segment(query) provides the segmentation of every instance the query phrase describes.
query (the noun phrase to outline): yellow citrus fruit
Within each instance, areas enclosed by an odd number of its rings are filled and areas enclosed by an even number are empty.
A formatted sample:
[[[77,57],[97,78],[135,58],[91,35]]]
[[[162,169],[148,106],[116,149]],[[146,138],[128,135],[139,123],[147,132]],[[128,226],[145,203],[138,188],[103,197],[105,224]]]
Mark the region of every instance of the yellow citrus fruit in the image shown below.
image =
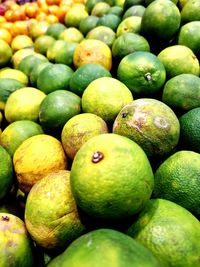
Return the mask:
[[[159,260],[160,266],[169,266],[190,267],[199,266],[200,245],[199,241],[200,237],[200,224],[197,218],[190,213],[189,211],[177,204],[171,201],[163,199],[152,199],[147,202],[145,207],[138,215],[132,224],[128,229],[127,233],[139,242],[152,251],[155,256]]]
[[[108,132],[108,128],[106,123],[103,119],[98,116],[94,114],[88,113],[83,113],[74,116],[69,120],[66,122],[62,130],[61,137],[61,141],[65,151],[68,157],[73,160],[77,152],[84,143],[94,136]]]
[[[19,120],[27,119],[28,120],[37,121],[39,116],[39,111],[40,105],[42,101],[46,96],[46,94],[41,91],[40,90],[33,87],[25,87],[17,90],[12,93],[8,98],[5,107],[5,117],[8,122],[13,122]]]
[[[27,56],[35,53],[34,49],[32,48],[24,48],[22,49],[21,49],[15,52],[12,57],[12,61],[11,59],[14,68],[17,69],[18,69],[18,67],[22,59]]]
[[[46,56],[46,54],[48,47],[52,45],[55,41],[55,40],[52,36],[48,35],[42,35],[37,38],[36,39],[34,43],[34,48],[35,52],[42,54]]]
[[[11,49],[12,47],[13,51],[17,51],[24,48],[33,46],[33,42],[31,38],[29,36],[25,35],[17,35],[17,36],[13,38],[11,44]]]
[[[139,145],[127,138],[116,134],[108,133],[95,136],[90,139],[80,148],[75,157],[72,164],[70,177],[71,181],[72,192],[79,207],[87,214],[95,218],[110,219],[120,219],[132,216],[141,210],[149,199],[153,189],[154,181],[152,169],[146,155]]]
[[[18,217],[9,213],[0,213],[0,241],[1,239],[0,246],[0,266],[11,266],[32,267],[34,266],[33,243],[29,235],[24,222]]]
[[[99,116],[108,123],[112,123],[120,111],[125,105],[130,103],[134,100],[131,92],[125,84],[114,78],[110,77],[102,77],[97,79],[96,79],[89,84],[84,91],[82,98],[82,108],[83,112],[93,113]]]
[[[7,29],[1,28],[0,31],[0,39],[2,39],[8,43],[10,46],[12,39],[12,35],[11,34]]]
[[[13,69],[9,68],[11,69],[6,69],[1,71],[0,74],[0,78],[6,78],[15,79],[17,80],[26,86],[28,85],[29,79],[28,81],[28,76],[21,71],[19,70]]]
[[[68,27],[74,27],[78,28],[81,20],[88,16],[88,12],[86,10],[84,5],[76,3],[76,4],[73,5],[66,14],[64,20],[65,25]]]
[[[25,208],[25,224],[31,236],[36,243],[46,249],[56,249],[65,247],[82,234],[85,228],[80,219],[74,198],[70,188],[70,172],[66,170],[59,170],[61,171],[52,172],[44,177],[34,185],[28,195]],[[41,227],[43,230],[41,233]]]
[[[106,69],[110,70],[112,66],[112,56],[111,49],[103,42],[99,40],[87,39],[85,39],[79,43],[74,52],[73,58],[73,62],[76,68],[77,68],[84,64],[89,63],[97,63],[105,67]]]
[[[130,32],[137,33],[137,34],[140,33],[141,27],[141,22],[142,18],[138,16],[132,16],[128,17],[121,21],[117,28],[116,33],[117,37],[118,37],[124,33]]]
[[[14,154],[13,159],[14,168],[18,182],[19,187],[24,193],[28,193],[31,189],[34,184],[48,174],[55,171],[63,170],[67,168],[67,159],[64,152],[62,145],[60,141],[54,137],[46,134],[40,134],[28,138],[18,147]]]
[[[12,56],[13,52],[11,48],[7,42],[2,39],[0,39],[0,68],[5,66],[9,63],[10,63]]]
[[[84,38],[83,34],[76,28],[71,26],[72,27],[69,27],[61,32],[58,38],[67,42],[77,42],[77,43],[81,42]]]

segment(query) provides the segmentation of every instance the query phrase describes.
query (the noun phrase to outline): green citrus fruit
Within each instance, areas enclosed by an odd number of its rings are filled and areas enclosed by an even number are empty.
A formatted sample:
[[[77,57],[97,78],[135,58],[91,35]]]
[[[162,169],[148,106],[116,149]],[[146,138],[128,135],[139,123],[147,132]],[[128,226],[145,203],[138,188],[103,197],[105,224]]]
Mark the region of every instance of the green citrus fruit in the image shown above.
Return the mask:
[[[1,70],[0,73],[0,78],[5,78],[14,79],[20,82],[26,86],[28,85],[29,79],[28,81],[28,76],[21,71],[16,69],[8,68],[7,69]]]
[[[92,217],[108,219],[120,219],[132,216],[142,209],[150,197],[152,192],[154,183],[152,169],[144,151],[133,141],[125,137],[110,133],[106,133],[95,136],[88,140],[78,151],[73,161],[71,171],[71,182],[72,192],[79,208]]]
[[[163,90],[162,97],[162,101],[172,108],[173,109],[177,109],[185,111],[195,108],[200,106],[200,78],[193,74],[180,74],[168,80],[165,84]]]
[[[63,127],[68,120],[72,117],[80,113],[81,111],[81,98],[75,94],[71,92],[64,90],[57,90],[53,92],[48,94],[42,102],[40,106],[39,115],[39,122],[43,129],[48,130],[62,130]]]
[[[82,35],[81,31],[74,27],[69,27],[63,31],[59,36],[59,39],[63,40],[67,42],[74,42],[78,43],[82,41],[84,38],[83,33]]]
[[[200,107],[198,107],[188,111],[179,118],[180,124],[180,141],[181,147],[185,149],[194,151],[200,153]]]
[[[165,104],[159,100],[147,98],[142,98],[134,100],[131,104],[129,104],[123,107],[117,116],[114,122],[113,127],[113,132],[127,137],[139,144],[150,158],[157,158],[162,157],[170,153],[177,145],[179,140],[180,128],[179,122],[177,117],[173,111]]]
[[[68,157],[73,160],[77,152],[84,143],[94,136],[108,132],[108,128],[105,121],[97,115],[89,113],[84,113],[76,115],[67,121],[62,130],[61,137],[61,141],[65,151]]]
[[[117,37],[124,33],[131,32],[136,33],[140,33],[141,27],[141,17],[137,16],[131,16],[129,17],[128,17],[122,20],[118,26],[116,32]]]
[[[29,77],[31,86],[36,87],[37,87],[37,79],[40,72],[41,71],[47,66],[53,63],[50,63],[49,61],[47,62],[41,62],[41,63],[37,65],[31,70],[30,75]]]
[[[23,58],[29,55],[31,55],[35,54],[34,47],[29,48],[31,47],[27,48],[24,48],[19,50],[14,53],[11,59],[11,62],[14,68],[17,69],[18,69],[19,64]]]
[[[7,78],[0,78],[0,110],[4,110],[7,100],[10,95],[10,94],[19,89],[24,87],[24,84],[19,81],[15,79]]]
[[[165,68],[163,64],[156,55],[147,51],[137,51],[132,53],[125,56],[120,62],[118,66],[117,73],[117,78],[127,86],[132,92],[140,95],[142,94],[146,95],[150,95],[155,93],[162,89],[166,79],[166,73]]]
[[[189,22],[192,21],[199,21],[200,19],[200,13],[198,11],[200,7],[200,1],[198,0],[191,0],[187,1],[187,3],[185,3],[181,11],[181,18],[183,23]]]
[[[60,141],[54,137],[46,134],[39,134],[30,137],[24,141],[22,143],[17,149],[14,154],[13,159],[14,168],[18,183],[19,188],[23,193],[28,194],[31,189],[33,185],[45,176],[52,172],[62,170],[66,170],[68,162],[64,152],[64,150]]]
[[[55,38],[51,37],[53,36],[47,35],[44,35],[37,37],[34,43],[34,49],[36,53],[38,53],[42,54],[46,56],[47,51],[49,46],[50,46],[55,42]]]
[[[158,59],[163,63],[166,70],[167,78],[171,78],[180,74],[187,73],[193,74],[197,76],[199,76],[199,62],[192,50],[188,47],[183,45],[174,45],[164,48],[158,55]]]
[[[116,35],[114,31],[109,27],[105,26],[96,26],[96,27],[88,32],[86,36],[87,39],[92,39],[99,40],[103,42],[109,46],[110,47],[111,47],[116,37]]]
[[[36,53],[32,55],[29,55],[25,57],[21,60],[19,64],[18,69],[24,73],[29,77],[32,70],[39,64],[41,64],[41,62],[48,62],[48,60],[44,55],[37,53]]]
[[[30,137],[34,135],[40,134],[44,133],[40,125],[32,121],[26,120],[20,120],[9,124],[2,132],[0,139],[0,145],[5,148],[10,155],[11,156],[13,156],[16,150],[23,141]]]
[[[155,257],[143,246],[138,242],[131,238],[125,234],[115,230],[111,229],[98,229],[89,232],[83,235],[70,244],[68,248],[60,255],[55,258],[48,265],[48,267],[54,267],[58,266],[62,267],[66,266],[77,267],[88,267],[93,266],[97,267],[106,266],[114,267],[118,266],[123,267],[158,267],[159,265]]]
[[[99,116],[107,122],[113,122],[115,118],[123,106],[133,101],[133,97],[131,91],[123,83],[118,80],[111,77],[101,77],[91,82],[87,87],[84,92],[82,96],[82,108],[83,112],[93,113]]]
[[[114,31],[116,31],[116,30],[118,26],[121,21],[120,17],[114,14],[106,14],[101,17],[99,19],[97,23],[97,26],[105,26],[110,28]]]
[[[14,182],[14,177],[13,166],[11,157],[2,145],[0,145],[0,200],[2,200],[8,193],[11,189],[12,186]]]
[[[125,0],[123,6],[124,11],[125,11],[130,7],[136,5],[144,5],[145,4],[145,0]]]
[[[180,29],[178,36],[178,44],[180,45],[184,45],[188,47],[193,51],[195,55],[199,57],[200,55],[200,49],[199,51],[200,43],[200,21],[192,21],[183,25]]]
[[[147,6],[144,13],[142,17],[141,26],[141,34],[151,39],[155,38],[160,40],[169,41],[172,39],[177,32],[180,26],[181,21],[181,17],[180,12],[178,8],[172,1],[168,0],[155,0]],[[162,18],[161,20],[160,14],[162,14]]]
[[[99,19],[99,17],[91,15],[90,15],[86,17],[81,20],[79,25],[79,29],[82,34],[85,35],[92,29],[95,28]]]
[[[104,2],[97,2],[94,6],[91,11],[91,15],[95,16],[100,17],[106,14],[106,12],[107,14],[110,8],[110,5],[108,3]]]
[[[123,14],[123,8],[117,5],[113,5],[113,7],[112,5],[107,13],[108,14],[113,14],[119,16],[121,18]]]
[[[7,121],[11,123],[12,122],[20,120],[31,120],[36,122],[38,120],[39,114],[39,108],[42,101],[45,97],[46,96],[43,92],[38,89],[31,87],[23,87],[13,92],[8,98],[5,107],[5,117]]]
[[[69,82],[70,90],[76,94],[81,96],[88,85],[94,80],[101,77],[111,77],[111,73],[105,68],[102,65],[94,63],[87,63],[89,64],[84,64],[82,65],[77,69],[75,71],[72,75]]]
[[[42,247],[48,249],[56,249],[65,247],[82,234],[85,229],[79,217],[75,201],[70,189],[70,172],[66,170],[59,170],[61,171],[52,172],[43,178],[34,185],[28,195],[25,210],[25,224],[33,240]],[[41,233],[41,227],[43,230]]]
[[[177,204],[168,200],[160,199],[151,199],[135,220],[128,230],[127,233],[139,242],[152,251],[160,263],[160,266],[193,267],[198,267],[200,258],[200,245],[199,241],[200,235],[200,224],[196,217],[184,208]]]
[[[25,225],[23,221],[18,217],[9,213],[0,213],[0,241],[1,239],[0,246],[0,266],[5,267],[10,266],[33,267],[34,265],[33,245],[28,233]]]
[[[192,151],[183,151],[183,150],[175,153],[166,159],[158,168],[155,173],[155,182],[153,194],[153,198],[161,198],[173,201],[174,202],[185,208],[195,215],[200,216],[200,181],[199,177],[200,173],[200,154]]]
[[[64,64],[52,64],[45,67],[45,68],[40,71],[37,80],[37,88],[41,90],[43,92],[47,94],[57,90],[63,90],[68,88],[69,84],[70,77],[72,76],[73,72],[73,70],[68,66]]]
[[[73,57],[75,49],[78,45],[78,43],[76,42],[69,42],[62,40],[58,40],[61,42],[63,41],[63,46],[57,52],[55,56],[55,63],[69,65],[67,66],[72,66],[73,64]]]
[[[123,19],[123,20],[128,17],[133,16],[138,16],[142,17],[146,8],[142,5],[134,5],[130,7],[124,12],[122,19]]]
[[[59,23],[54,23],[48,26],[46,33],[46,35],[48,35],[54,38],[54,39],[58,39],[59,36],[61,32],[65,30],[66,28],[67,27],[63,24],[58,22]]]
[[[81,20],[88,16],[89,15],[85,8],[86,7],[82,4],[77,3],[73,5],[72,6],[66,13],[64,20],[65,25],[68,27],[73,27],[78,28]]]
[[[6,66],[11,60],[13,53],[12,49],[11,48],[6,41],[5,41],[1,39],[0,40],[0,67]]]
[[[129,32],[128,33],[124,33],[118,37],[114,41],[112,45],[112,53],[113,57],[120,60],[127,55],[136,51],[150,51],[150,47],[148,41],[142,36],[138,34]]]

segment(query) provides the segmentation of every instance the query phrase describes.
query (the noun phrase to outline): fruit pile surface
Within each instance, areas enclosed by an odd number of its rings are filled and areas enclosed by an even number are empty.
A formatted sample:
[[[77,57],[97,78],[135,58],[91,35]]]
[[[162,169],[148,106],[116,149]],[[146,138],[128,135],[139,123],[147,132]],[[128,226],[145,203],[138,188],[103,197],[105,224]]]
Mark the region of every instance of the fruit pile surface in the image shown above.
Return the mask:
[[[0,267],[186,267],[200,267],[200,60],[200,0],[53,0],[21,1],[8,0],[0,2]]]

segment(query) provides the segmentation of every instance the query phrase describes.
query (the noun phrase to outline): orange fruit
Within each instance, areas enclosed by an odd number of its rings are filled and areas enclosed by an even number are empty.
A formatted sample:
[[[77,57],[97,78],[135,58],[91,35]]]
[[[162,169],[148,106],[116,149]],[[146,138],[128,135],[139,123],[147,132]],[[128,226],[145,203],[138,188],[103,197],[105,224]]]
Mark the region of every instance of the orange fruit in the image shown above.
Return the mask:
[[[32,3],[28,3],[25,8],[25,13],[28,18],[36,18],[36,17],[39,13],[39,9],[37,5],[38,4]]]
[[[28,35],[28,22],[26,21],[17,21],[13,23],[11,29],[11,33],[13,37],[14,37],[18,35]]]

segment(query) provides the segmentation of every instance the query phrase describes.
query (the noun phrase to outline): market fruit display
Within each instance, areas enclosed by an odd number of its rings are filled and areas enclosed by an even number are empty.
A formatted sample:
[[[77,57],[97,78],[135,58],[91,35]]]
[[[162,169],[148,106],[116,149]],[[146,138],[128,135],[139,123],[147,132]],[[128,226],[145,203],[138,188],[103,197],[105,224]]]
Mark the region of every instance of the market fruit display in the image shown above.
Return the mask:
[[[36,1],[4,0],[0,2],[0,266],[4,267],[67,267],[200,267],[200,79],[200,18],[199,14],[200,0],[40,0]]]

